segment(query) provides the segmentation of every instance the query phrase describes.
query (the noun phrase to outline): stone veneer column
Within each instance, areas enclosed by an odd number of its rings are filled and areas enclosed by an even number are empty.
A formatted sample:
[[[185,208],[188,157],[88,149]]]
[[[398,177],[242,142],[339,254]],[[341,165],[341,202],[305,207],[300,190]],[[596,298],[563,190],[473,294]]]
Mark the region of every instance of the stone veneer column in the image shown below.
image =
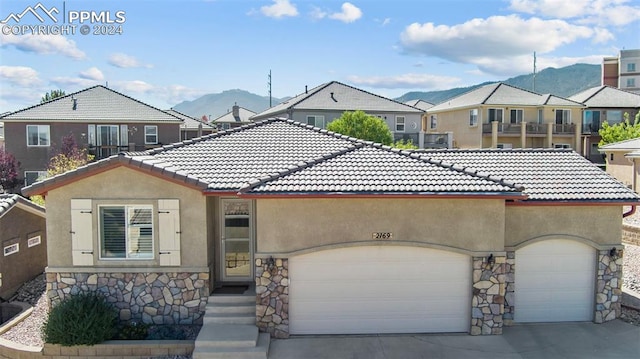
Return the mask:
[[[256,285],[256,321],[257,325],[261,331],[270,333],[272,337],[279,338],[289,338],[289,315],[288,311],[289,297],[288,258],[282,258],[274,259],[258,258],[256,261],[255,273]]]
[[[209,293],[209,273],[186,273],[46,273],[47,289],[47,294],[50,305],[54,305],[70,296],[85,292],[97,292],[103,294],[109,303],[113,304],[119,311],[119,318],[121,322],[139,321],[149,324],[167,325],[176,324],[201,324]]]
[[[622,280],[623,252],[621,249],[616,251],[616,255],[612,257],[609,250],[601,250],[598,254],[598,265],[596,283],[596,294],[595,323],[602,323],[610,321],[620,317],[621,311]]]
[[[504,306],[503,323],[505,326],[509,326],[513,324],[514,317],[515,291],[515,251],[507,251],[506,254],[506,260],[504,272],[505,272],[505,291]]]
[[[502,334],[505,288],[505,271],[506,257],[502,256],[495,256],[493,264],[486,263],[488,257],[473,257],[473,289],[472,302],[471,335],[489,335]]]

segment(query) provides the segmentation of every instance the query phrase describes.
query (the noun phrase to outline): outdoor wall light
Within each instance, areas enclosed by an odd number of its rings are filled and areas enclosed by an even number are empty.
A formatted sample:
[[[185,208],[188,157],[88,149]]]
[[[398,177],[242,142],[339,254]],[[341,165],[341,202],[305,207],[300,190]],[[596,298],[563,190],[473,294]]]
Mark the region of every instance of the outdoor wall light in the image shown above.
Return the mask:
[[[492,253],[487,257],[487,262],[488,264],[493,265],[495,263],[495,259]]]
[[[613,248],[609,251],[609,256],[612,257],[617,257],[617,249],[615,247],[611,247]]]
[[[273,257],[271,256],[267,259],[266,260],[267,267],[270,271],[275,265],[275,261]]]

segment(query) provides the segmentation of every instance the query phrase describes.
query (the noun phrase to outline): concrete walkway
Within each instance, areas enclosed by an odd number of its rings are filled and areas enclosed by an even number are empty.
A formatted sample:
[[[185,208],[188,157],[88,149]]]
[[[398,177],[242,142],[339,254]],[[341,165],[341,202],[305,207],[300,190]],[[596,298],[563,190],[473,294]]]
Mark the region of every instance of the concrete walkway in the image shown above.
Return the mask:
[[[299,336],[284,340],[272,340],[268,358],[273,359],[318,359],[322,358],[331,359],[349,358],[353,359],[440,358],[492,358],[538,358],[542,359],[563,358],[640,358],[640,327],[618,320],[604,324],[582,323],[560,324],[542,324],[520,325],[505,328],[502,336],[472,336],[465,334],[439,335],[424,334],[416,335],[335,336]]]

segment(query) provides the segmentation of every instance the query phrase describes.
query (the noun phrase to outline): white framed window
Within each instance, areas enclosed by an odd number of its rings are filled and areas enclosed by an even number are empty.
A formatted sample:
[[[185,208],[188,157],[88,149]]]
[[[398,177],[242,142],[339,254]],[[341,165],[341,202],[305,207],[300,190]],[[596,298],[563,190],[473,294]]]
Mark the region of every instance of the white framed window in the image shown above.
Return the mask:
[[[0,139],[4,139],[4,123],[0,122]]]
[[[405,116],[396,116],[395,119],[395,131],[398,132],[404,132],[405,130]]]
[[[538,124],[543,124],[544,122],[544,110],[542,109],[538,109],[538,116],[537,121],[538,119]]]
[[[477,126],[478,120],[478,109],[473,109],[469,110],[469,126]]]
[[[25,171],[24,174],[24,180],[25,186],[28,186],[41,179],[45,178],[47,175],[47,171]]]
[[[628,78],[626,81],[626,87],[633,87],[637,86],[635,84],[635,78]]]
[[[6,256],[17,253],[19,250],[19,243],[14,243],[6,246],[4,246],[4,251],[3,249],[4,256]]]
[[[559,149],[571,149],[571,145],[566,143],[555,143],[554,146],[554,148]]]
[[[634,63],[627,63],[627,72],[635,72],[636,70],[636,64]]]
[[[560,125],[563,124],[571,124],[571,110],[565,109],[555,109],[555,112],[556,124]]]
[[[144,125],[145,137],[145,144],[157,144],[158,142],[158,127],[154,125],[146,125],[145,127]]]
[[[513,147],[514,146],[510,143],[498,143],[497,146],[497,148],[502,149],[512,149]]]
[[[101,205],[99,208],[99,225],[100,259],[154,259],[153,205]]]
[[[46,147],[50,146],[50,125],[26,125],[27,135],[27,146],[32,147]]]
[[[523,121],[523,117],[524,113],[523,109],[511,109],[509,110],[510,116],[510,123],[513,124],[522,123]]]
[[[35,236],[27,239],[27,246],[30,248],[41,244],[41,236]]]
[[[430,127],[431,129],[435,129],[437,126],[437,116],[435,115],[431,115],[430,118]]]
[[[322,115],[310,115],[312,116],[307,116],[307,124],[314,126],[314,127],[323,128],[325,127],[325,117]]]
[[[499,108],[491,108],[489,109],[488,110],[488,121],[489,123],[495,121],[502,123],[503,121],[503,109]]]

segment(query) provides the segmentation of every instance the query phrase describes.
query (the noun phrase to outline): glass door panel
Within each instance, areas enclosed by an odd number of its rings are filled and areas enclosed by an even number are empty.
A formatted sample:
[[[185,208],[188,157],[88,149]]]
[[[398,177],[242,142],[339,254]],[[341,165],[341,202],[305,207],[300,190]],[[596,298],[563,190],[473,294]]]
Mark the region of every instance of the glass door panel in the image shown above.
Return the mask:
[[[252,265],[252,221],[251,202],[244,200],[222,200],[222,205],[223,209],[222,214],[222,245],[221,247],[223,268],[222,273],[223,280],[240,281],[249,280],[253,280]]]

